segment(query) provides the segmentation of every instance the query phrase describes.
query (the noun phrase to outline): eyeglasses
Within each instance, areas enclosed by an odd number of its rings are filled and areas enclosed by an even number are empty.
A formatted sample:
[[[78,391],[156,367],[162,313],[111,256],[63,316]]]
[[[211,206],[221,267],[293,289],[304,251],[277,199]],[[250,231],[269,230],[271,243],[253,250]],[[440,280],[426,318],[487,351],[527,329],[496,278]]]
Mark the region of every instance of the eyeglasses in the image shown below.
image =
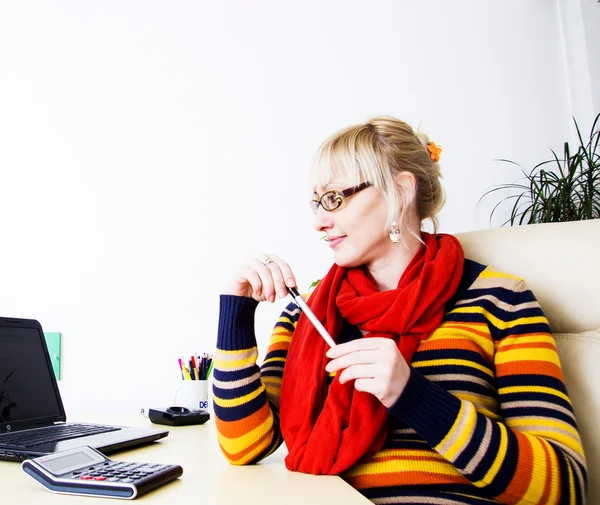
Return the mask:
[[[370,182],[366,181],[356,186],[341,191],[335,190],[329,191],[320,196],[315,192],[315,197],[310,203],[312,210],[316,215],[319,205],[322,206],[325,211],[333,211],[340,207],[344,200],[346,198],[372,185]]]

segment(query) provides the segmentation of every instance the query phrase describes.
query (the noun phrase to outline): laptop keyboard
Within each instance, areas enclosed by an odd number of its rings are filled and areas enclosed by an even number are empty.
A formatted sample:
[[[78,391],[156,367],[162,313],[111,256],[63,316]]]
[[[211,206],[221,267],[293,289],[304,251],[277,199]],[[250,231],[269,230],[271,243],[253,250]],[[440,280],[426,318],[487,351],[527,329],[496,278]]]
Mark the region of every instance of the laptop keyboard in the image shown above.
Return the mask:
[[[9,445],[15,448],[29,448],[45,444],[50,442],[54,442],[102,433],[120,430],[122,428],[111,426],[107,426],[76,423],[71,424],[58,425],[28,430],[7,434],[0,434],[0,445]]]

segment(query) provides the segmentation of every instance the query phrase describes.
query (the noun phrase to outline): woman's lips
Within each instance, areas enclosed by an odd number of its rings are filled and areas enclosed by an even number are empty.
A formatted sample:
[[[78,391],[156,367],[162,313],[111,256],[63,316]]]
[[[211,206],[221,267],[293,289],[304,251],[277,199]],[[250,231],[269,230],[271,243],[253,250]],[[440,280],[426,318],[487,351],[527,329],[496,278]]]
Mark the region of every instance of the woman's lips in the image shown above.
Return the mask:
[[[340,236],[338,237],[329,237],[328,239],[329,247],[333,249],[334,248],[338,246],[346,237],[344,236]]]

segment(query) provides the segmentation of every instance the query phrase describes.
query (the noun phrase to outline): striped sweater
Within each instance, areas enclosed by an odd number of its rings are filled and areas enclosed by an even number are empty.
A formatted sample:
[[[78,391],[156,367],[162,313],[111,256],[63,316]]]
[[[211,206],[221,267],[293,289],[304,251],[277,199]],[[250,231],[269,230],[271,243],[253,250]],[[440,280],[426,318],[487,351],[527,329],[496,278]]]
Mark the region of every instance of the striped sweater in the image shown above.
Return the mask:
[[[376,454],[360,462],[340,476],[375,503],[429,504],[581,504],[585,502],[586,463],[571,404],[564,383],[554,339],[542,310],[523,280],[466,259],[461,285],[448,305],[442,324],[429,338],[421,342],[413,358],[408,384],[397,402],[389,409],[389,435],[384,447]],[[274,451],[282,442],[279,426],[279,395],[287,351],[300,314],[293,303],[286,308],[275,325],[264,362],[259,369],[254,324],[255,300],[248,298],[222,295],[213,387],[215,416],[220,446],[227,460],[236,465],[256,463]],[[360,329],[346,323],[337,338],[339,342],[361,337]]]

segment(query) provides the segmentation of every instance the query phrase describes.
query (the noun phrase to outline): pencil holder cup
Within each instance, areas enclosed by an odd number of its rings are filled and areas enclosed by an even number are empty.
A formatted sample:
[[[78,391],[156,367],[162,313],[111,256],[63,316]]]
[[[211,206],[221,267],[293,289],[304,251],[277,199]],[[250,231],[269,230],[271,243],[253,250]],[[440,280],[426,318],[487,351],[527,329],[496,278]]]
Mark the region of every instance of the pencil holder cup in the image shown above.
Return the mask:
[[[208,380],[182,380],[179,387],[175,393],[174,402],[175,405],[189,408],[191,410],[208,409]]]

